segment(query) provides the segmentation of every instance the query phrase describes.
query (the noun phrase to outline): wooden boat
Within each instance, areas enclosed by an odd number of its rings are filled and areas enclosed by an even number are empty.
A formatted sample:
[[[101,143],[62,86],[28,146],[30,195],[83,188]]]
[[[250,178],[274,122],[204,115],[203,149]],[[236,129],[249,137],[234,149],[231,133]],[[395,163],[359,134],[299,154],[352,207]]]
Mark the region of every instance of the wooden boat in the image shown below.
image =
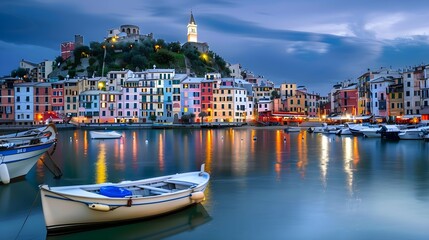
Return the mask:
[[[98,239],[102,238],[115,239],[144,239],[151,240],[171,238],[180,233],[187,231],[192,231],[201,226],[211,221],[212,219],[208,212],[200,202],[199,204],[195,204],[175,212],[152,218],[147,221],[130,221],[123,224],[115,224],[111,229],[107,223],[104,226],[93,231],[83,232],[85,230],[90,230],[93,226],[88,229],[73,229],[68,232],[62,232],[59,234],[67,234],[66,239]],[[45,240],[58,240],[64,237],[48,233]]]
[[[0,137],[0,178],[3,184],[7,184],[12,180],[19,177],[25,176],[35,164],[43,154],[47,152],[57,141],[57,130],[54,124],[49,124],[48,126],[32,129],[33,130],[12,134],[4,135]]]
[[[41,197],[44,217],[48,234],[65,231],[75,228],[86,228],[90,226],[104,225],[110,223],[114,223],[150,217],[168,213],[202,201],[204,200],[204,191],[209,181],[210,176],[204,169],[203,163],[200,171],[184,173],[134,181],[125,181],[118,183],[108,183],[88,185],[83,185],[56,187],[50,187],[47,185],[40,185]]]
[[[122,137],[123,136],[119,133],[115,131],[90,131],[90,135],[92,139],[117,139]]]

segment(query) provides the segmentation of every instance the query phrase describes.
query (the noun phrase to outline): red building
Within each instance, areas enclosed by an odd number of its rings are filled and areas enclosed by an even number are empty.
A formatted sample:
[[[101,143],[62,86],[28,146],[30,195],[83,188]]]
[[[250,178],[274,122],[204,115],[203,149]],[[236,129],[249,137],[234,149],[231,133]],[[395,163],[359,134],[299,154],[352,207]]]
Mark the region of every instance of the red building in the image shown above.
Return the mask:
[[[358,104],[358,91],[356,87],[356,85],[353,85],[347,88],[339,89],[335,92],[333,96],[334,98],[334,112],[338,114],[344,115],[348,115],[355,116],[359,114],[357,114]]]
[[[60,118],[64,118],[65,117],[64,114],[64,83],[62,82],[55,82],[51,84],[52,88],[52,94],[51,99],[52,111],[56,113]]]
[[[72,54],[75,48],[75,43],[73,42],[63,42],[65,43],[61,43],[61,56],[63,60],[65,60],[69,58]]]

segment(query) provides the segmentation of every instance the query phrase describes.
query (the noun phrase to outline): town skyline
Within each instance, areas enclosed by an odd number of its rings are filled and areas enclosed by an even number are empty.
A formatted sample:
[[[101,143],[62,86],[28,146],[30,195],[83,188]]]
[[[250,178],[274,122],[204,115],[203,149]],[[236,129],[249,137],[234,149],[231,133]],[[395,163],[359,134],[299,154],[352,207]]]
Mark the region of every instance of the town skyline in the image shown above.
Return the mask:
[[[368,69],[378,69],[382,67],[390,67],[400,69],[424,63],[427,58],[425,54],[429,48],[427,33],[429,29],[424,24],[426,17],[424,3],[415,4],[383,1],[375,3],[347,3],[332,1],[317,1],[310,5],[275,2],[269,6],[262,6],[256,1],[250,1],[245,4],[225,1],[183,1],[179,6],[172,8],[167,1],[148,2],[130,1],[123,2],[107,1],[101,8],[96,1],[78,1],[63,3],[47,0],[25,0],[18,3],[13,1],[1,1],[0,21],[4,32],[0,39],[0,47],[3,53],[0,59],[0,75],[9,75],[12,70],[17,68],[21,59],[37,62],[46,59],[52,60],[60,54],[59,47],[61,42],[72,41],[75,34],[83,35],[86,46],[92,41],[102,41],[107,34],[107,30],[125,24],[139,25],[142,33],[153,33],[156,39],[161,38],[168,42],[186,42],[186,25],[192,10],[198,27],[199,41],[208,43],[211,50],[222,56],[229,64],[239,63],[246,69],[257,75],[263,76],[278,85],[285,82],[306,86],[309,91],[315,91],[325,96],[335,83],[349,79],[354,80]],[[328,7],[335,4],[335,8]],[[307,12],[312,14],[301,14]]]

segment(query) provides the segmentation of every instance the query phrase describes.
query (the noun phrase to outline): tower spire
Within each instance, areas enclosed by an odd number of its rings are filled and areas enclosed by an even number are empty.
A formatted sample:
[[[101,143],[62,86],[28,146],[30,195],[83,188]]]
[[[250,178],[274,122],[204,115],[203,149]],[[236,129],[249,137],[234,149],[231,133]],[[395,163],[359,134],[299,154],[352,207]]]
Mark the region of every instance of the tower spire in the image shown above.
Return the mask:
[[[191,9],[191,14],[189,24],[191,24],[196,25],[196,23]]]
[[[187,26],[187,38],[188,42],[197,42],[197,27],[193,14],[191,9],[191,11],[190,20]]]

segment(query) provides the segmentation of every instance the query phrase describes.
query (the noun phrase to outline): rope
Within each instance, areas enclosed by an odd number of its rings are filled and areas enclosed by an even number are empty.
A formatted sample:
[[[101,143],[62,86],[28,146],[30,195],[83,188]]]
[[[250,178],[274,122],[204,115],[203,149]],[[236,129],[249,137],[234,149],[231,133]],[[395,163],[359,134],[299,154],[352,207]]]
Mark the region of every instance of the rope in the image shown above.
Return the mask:
[[[34,207],[37,200],[39,196],[40,192],[40,190],[39,190],[36,196],[30,209],[28,214],[25,219],[15,239],[15,240],[19,238],[19,236],[21,233],[32,211],[33,207]]]

